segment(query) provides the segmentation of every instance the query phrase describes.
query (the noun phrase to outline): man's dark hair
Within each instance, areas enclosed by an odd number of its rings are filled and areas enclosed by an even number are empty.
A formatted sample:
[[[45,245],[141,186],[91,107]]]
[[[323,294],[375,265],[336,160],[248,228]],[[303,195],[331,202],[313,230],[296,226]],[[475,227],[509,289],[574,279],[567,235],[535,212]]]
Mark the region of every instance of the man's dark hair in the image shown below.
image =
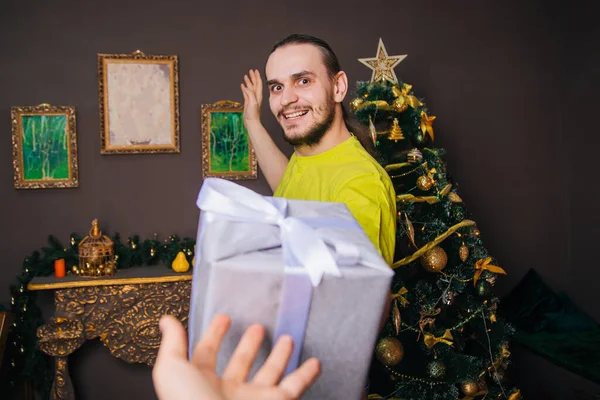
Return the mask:
[[[302,34],[290,34],[272,47],[270,55],[278,49],[287,45],[296,44],[309,44],[318,48],[321,52],[323,62],[330,78],[333,79],[337,73],[341,71],[341,67],[338,58],[328,43],[321,39],[313,36]],[[342,116],[348,130],[354,134],[362,145],[373,157],[377,158],[377,154],[367,129],[353,116],[349,114],[344,104],[342,102]]]

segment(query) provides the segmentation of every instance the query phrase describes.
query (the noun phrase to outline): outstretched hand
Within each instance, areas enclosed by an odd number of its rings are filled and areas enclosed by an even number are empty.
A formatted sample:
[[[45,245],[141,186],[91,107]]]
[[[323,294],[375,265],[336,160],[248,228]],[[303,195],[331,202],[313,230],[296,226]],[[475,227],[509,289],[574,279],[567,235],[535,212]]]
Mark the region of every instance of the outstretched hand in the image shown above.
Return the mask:
[[[244,83],[240,84],[244,99],[244,121],[247,123],[260,122],[260,111],[263,95],[262,79],[258,70],[249,70],[248,74],[244,76]]]
[[[187,340],[184,328],[176,318],[165,314],[160,321],[162,340],[153,371],[153,381],[159,400],[185,400],[189,399],[218,400],[289,400],[298,399],[316,379],[320,371],[320,362],[313,358],[306,361],[296,370],[281,380],[283,374],[293,349],[292,339],[288,336],[283,336],[279,339],[268,357],[251,381],[247,381],[252,366],[265,335],[264,327],[257,325],[252,325],[246,330],[221,377],[215,372],[219,347],[230,325],[230,318],[224,315],[216,315],[204,335],[195,347],[191,361],[187,357]]]

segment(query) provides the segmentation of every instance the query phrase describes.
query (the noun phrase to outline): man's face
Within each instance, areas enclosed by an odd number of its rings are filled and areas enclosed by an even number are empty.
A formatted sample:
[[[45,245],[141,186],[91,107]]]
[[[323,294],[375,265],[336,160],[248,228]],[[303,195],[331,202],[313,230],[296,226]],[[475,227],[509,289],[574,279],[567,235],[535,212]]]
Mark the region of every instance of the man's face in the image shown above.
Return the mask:
[[[269,100],[271,111],[283,129],[286,141],[295,146],[310,145],[318,144],[321,139],[332,124],[335,113],[335,102],[333,96],[333,83],[329,76],[323,61],[323,55],[317,47],[309,44],[292,44],[281,47],[271,54],[266,65],[266,77],[270,95]]]

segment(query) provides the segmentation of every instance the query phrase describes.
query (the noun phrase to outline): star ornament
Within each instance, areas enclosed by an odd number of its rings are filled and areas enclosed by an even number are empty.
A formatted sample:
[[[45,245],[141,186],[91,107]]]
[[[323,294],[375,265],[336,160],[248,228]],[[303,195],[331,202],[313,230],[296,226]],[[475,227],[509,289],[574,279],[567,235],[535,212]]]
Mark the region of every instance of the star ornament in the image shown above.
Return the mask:
[[[396,66],[408,56],[406,55],[399,55],[389,56],[381,38],[380,37],[376,57],[368,58],[361,58],[357,60],[373,70],[371,81],[371,83],[388,81],[394,84],[398,84],[398,80],[393,69]]]

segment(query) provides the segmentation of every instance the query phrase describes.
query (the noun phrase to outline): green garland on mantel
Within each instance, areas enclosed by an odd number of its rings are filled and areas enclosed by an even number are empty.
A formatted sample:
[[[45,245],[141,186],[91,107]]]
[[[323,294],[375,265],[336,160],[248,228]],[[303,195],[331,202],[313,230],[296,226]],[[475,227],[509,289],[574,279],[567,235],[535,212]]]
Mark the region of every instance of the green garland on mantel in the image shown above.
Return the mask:
[[[70,238],[70,246],[65,247],[51,234],[48,239],[49,245],[25,258],[21,272],[17,275],[15,283],[10,285],[11,301],[10,309],[14,317],[5,352],[5,359],[9,360],[7,373],[3,375],[7,381],[0,386],[13,392],[22,383],[27,381],[45,398],[49,398],[53,377],[53,368],[52,359],[41,352],[37,347],[37,328],[44,324],[40,308],[36,304],[36,292],[27,290],[27,285],[34,277],[54,275],[54,263],[56,259],[64,258],[66,267],[70,274],[72,267],[78,265],[78,245],[84,237],[73,232]],[[121,243],[121,236],[117,233],[112,237],[118,270],[144,265],[171,268],[172,262],[179,252],[183,252],[190,264],[194,256],[195,239],[173,235],[160,242],[156,233],[153,239],[147,239],[141,242],[138,235],[130,236],[126,243]]]

